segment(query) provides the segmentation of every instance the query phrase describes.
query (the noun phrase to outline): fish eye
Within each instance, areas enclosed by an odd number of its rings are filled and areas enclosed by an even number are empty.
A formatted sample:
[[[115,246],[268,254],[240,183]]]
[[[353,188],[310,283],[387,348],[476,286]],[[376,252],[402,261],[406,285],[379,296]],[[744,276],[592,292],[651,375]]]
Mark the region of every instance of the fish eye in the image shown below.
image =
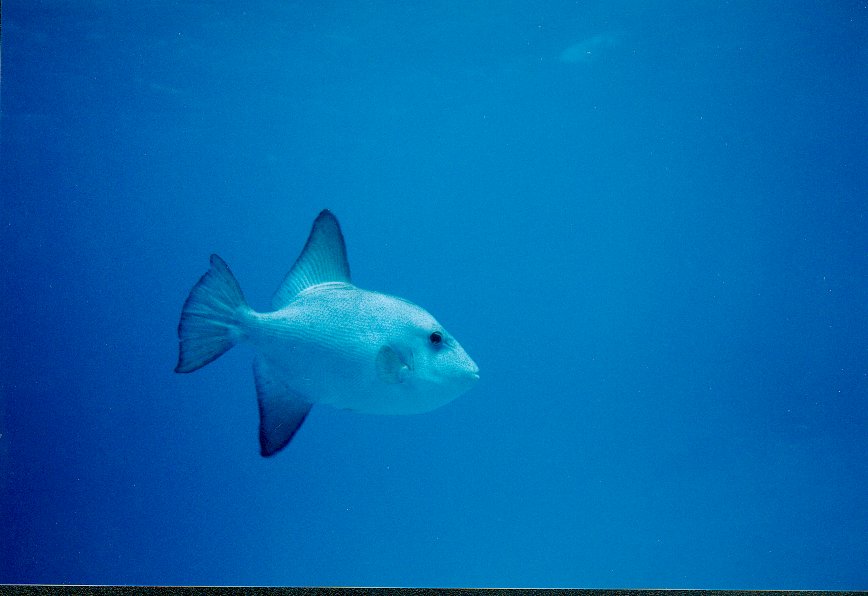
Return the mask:
[[[442,333],[438,331],[433,331],[429,337],[429,341],[434,345],[438,345],[442,343],[443,337]]]

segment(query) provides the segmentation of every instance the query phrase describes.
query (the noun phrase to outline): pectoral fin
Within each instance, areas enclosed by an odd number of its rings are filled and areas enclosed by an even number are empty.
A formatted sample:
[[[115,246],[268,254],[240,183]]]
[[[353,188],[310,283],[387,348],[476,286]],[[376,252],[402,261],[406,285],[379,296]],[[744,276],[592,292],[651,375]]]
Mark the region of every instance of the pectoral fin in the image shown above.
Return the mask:
[[[412,370],[412,353],[408,356],[403,356],[397,351],[389,346],[383,346],[379,351],[376,358],[376,368],[378,376],[384,383],[394,384],[403,382]]]
[[[294,394],[273,375],[266,360],[258,356],[254,361],[254,374],[260,414],[260,435],[261,455],[267,457],[275,454],[286,446],[303,423],[312,406],[302,397]]]

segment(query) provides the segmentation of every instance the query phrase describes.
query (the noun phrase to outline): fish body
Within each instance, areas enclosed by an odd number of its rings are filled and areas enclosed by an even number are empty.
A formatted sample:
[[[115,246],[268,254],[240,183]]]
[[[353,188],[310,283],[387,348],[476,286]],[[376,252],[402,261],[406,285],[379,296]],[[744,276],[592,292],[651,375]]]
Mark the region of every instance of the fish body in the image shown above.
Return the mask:
[[[428,312],[407,300],[358,288],[351,283],[344,241],[337,219],[326,209],[316,219],[304,249],[274,296],[272,312],[260,313],[251,310],[228,266],[216,255],[211,256],[211,268],[193,288],[184,306],[178,331],[180,343],[177,372],[191,372],[211,362],[238,342],[247,342],[255,349],[254,373],[260,412],[260,443],[262,456],[271,456],[287,445],[315,403],[373,414],[412,414],[430,411],[451,401],[478,381],[478,367],[454,338]]]

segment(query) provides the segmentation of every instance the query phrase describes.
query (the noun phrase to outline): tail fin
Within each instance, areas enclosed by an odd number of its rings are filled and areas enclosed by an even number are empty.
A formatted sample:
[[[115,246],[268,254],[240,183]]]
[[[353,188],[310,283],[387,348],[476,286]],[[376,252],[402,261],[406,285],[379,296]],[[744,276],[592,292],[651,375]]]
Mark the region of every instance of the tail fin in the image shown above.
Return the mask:
[[[193,372],[214,360],[232,347],[242,336],[243,315],[250,311],[238,283],[226,263],[218,255],[214,254],[210,258],[210,269],[194,286],[184,304],[178,328],[179,344],[179,357],[175,372],[182,373]]]

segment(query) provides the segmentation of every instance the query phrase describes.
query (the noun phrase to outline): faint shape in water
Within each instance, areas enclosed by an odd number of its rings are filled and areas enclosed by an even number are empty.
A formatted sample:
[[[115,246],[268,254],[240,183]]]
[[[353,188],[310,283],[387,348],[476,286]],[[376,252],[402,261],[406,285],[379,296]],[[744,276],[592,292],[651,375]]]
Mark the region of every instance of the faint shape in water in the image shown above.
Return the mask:
[[[610,52],[619,45],[620,41],[617,35],[609,33],[600,33],[585,39],[566,48],[560,55],[560,61],[567,63],[590,63],[599,59]]]

